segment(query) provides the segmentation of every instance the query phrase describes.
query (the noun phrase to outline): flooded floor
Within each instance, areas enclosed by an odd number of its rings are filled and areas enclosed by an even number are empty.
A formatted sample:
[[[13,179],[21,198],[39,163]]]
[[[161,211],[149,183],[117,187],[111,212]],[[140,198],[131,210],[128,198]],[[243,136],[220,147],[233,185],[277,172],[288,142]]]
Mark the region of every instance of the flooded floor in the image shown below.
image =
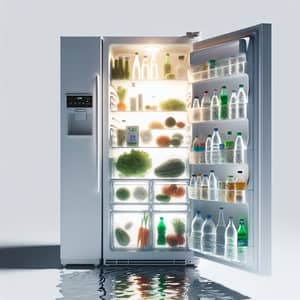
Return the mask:
[[[122,266],[118,267],[101,267],[97,269],[87,270],[63,269],[60,275],[60,284],[57,286],[61,295],[57,300],[73,300],[78,299],[83,300],[106,299],[121,299],[144,300],[150,299],[165,300],[182,300],[187,299],[192,300],[197,299],[208,300],[235,299],[233,300],[246,299],[250,299],[249,297],[242,295],[219,284],[201,277],[198,270],[192,267],[172,266],[159,267],[139,266]]]

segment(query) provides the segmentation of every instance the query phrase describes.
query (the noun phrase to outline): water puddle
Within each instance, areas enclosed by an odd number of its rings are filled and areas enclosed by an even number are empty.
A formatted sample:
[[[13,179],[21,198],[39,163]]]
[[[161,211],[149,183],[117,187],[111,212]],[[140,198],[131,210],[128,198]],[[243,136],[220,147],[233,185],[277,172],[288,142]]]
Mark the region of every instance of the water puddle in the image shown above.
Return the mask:
[[[74,300],[115,299],[146,300],[150,299],[159,300],[194,300],[198,299],[205,300],[227,300],[232,299],[236,300],[249,299],[249,297],[242,295],[219,284],[200,277],[199,272],[196,268],[175,266],[169,267],[129,266],[121,266],[119,267],[101,267],[97,269],[87,270],[83,270],[65,269],[61,271],[59,289],[61,296],[55,300]]]

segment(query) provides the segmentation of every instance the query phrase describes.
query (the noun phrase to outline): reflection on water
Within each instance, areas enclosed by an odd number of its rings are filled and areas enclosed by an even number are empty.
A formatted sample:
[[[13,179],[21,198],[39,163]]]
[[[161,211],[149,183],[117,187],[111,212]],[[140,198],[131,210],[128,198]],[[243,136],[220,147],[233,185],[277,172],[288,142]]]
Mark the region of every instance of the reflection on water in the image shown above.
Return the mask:
[[[119,267],[100,267],[99,269],[87,270],[73,270],[65,269],[61,271],[61,281],[58,286],[62,296],[56,300],[69,300],[120,299],[145,300],[151,299],[164,300],[182,300],[186,299],[193,300],[195,299],[208,300],[234,299],[235,300],[251,298],[244,296],[221,285],[200,277],[198,270],[191,267],[174,266],[170,267],[128,266],[121,266]]]

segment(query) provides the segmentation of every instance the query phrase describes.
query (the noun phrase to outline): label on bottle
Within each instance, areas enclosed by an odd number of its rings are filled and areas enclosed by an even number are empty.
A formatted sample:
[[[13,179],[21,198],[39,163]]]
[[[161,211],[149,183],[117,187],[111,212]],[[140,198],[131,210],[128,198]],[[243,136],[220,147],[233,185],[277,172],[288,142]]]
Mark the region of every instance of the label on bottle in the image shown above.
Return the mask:
[[[126,126],[126,142],[128,146],[132,146],[133,147],[138,146],[139,142],[139,126]]]

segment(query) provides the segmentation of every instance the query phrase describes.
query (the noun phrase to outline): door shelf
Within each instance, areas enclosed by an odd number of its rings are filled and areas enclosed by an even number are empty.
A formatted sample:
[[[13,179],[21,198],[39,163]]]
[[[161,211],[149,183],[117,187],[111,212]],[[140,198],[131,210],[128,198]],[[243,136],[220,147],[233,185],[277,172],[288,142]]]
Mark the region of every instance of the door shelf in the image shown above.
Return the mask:
[[[199,249],[199,245],[194,243],[192,238],[189,236],[189,249],[193,251],[197,255],[210,259],[221,262],[227,262],[239,266],[244,267],[252,264],[254,251],[254,247],[246,246],[248,247],[243,247],[227,248],[226,250],[224,245],[214,245],[210,248],[212,248],[213,252],[204,251],[201,249]]]
[[[195,192],[194,188],[188,187],[189,197],[189,199],[196,201],[210,202],[221,203],[226,203],[238,205],[248,205],[247,201],[249,194],[250,196],[251,191],[247,190],[238,190],[218,189],[202,190],[198,188]]]

